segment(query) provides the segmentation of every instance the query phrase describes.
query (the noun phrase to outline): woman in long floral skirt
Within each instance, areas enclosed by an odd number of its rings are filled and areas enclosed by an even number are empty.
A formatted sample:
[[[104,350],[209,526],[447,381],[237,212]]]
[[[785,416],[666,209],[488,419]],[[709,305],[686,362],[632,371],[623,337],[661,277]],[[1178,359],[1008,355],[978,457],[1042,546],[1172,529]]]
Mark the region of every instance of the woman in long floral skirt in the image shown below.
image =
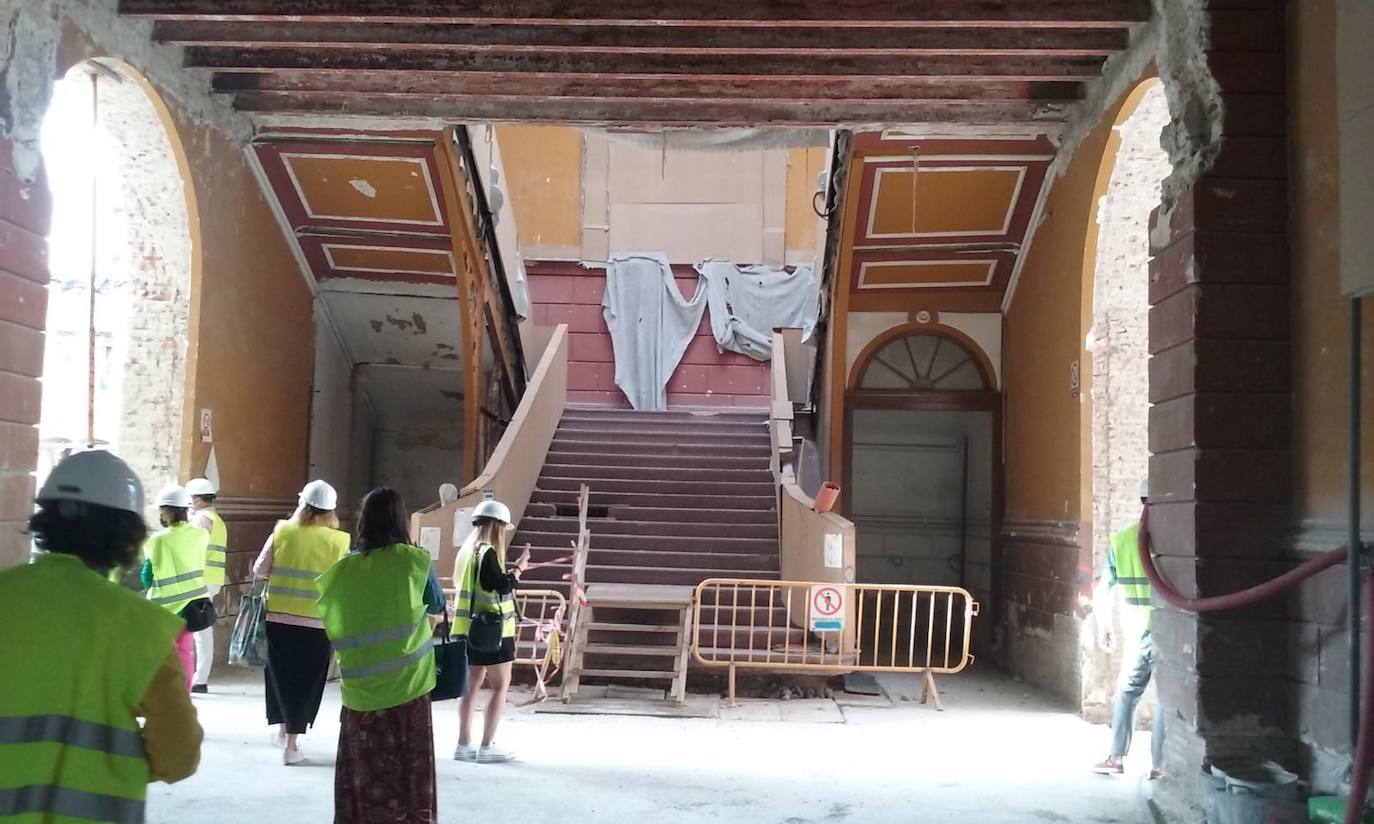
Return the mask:
[[[376,488],[362,502],[353,551],[316,580],[320,611],[331,643],[338,655],[343,705],[335,780],[335,824],[430,824],[438,820],[430,697],[435,681],[429,616],[444,612],[444,597],[427,551],[409,544],[406,509],[399,495],[389,488]]]

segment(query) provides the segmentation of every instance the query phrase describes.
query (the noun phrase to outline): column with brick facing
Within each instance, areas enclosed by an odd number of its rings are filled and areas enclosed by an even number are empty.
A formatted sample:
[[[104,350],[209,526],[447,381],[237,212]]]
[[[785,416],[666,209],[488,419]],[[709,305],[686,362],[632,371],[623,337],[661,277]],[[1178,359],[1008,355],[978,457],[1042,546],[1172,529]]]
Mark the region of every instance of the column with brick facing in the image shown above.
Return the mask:
[[[41,384],[48,275],[46,238],[50,216],[50,202],[44,180],[26,182],[15,172],[9,140],[0,136],[0,568],[21,562],[28,556],[29,539],[21,532],[32,509],[33,477],[38,451],[38,429],[41,401]]]
[[[1206,61],[1221,91],[1220,153],[1193,184],[1153,216],[1150,297],[1150,421],[1152,528],[1162,571],[1185,594],[1215,595],[1251,585],[1291,566],[1287,543],[1293,497],[1291,372],[1286,170],[1286,84],[1284,10],[1281,0],[1213,1],[1206,12],[1212,35]],[[1157,667],[1162,701],[1172,722],[1165,756],[1171,769],[1196,771],[1203,756],[1250,751],[1285,758],[1284,730],[1289,714],[1283,681],[1284,604],[1275,602],[1242,612],[1203,617],[1166,608],[1157,612],[1152,625],[1163,659]],[[1196,783],[1187,779],[1166,792],[1188,792]]]

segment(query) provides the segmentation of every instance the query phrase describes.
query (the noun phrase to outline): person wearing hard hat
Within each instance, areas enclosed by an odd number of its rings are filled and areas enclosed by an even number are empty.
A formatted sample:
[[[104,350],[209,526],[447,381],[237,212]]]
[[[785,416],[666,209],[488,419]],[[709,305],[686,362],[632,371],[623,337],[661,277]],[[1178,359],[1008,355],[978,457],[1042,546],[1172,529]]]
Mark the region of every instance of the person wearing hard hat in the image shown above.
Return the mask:
[[[54,468],[36,497],[38,509],[28,524],[38,550],[32,563],[0,571],[0,734],[0,819],[31,821],[143,821],[149,781],[177,782],[196,772],[203,733],[185,688],[184,673],[173,643],[183,626],[178,617],[106,578],[113,569],[133,567],[147,531],[143,518],[144,494],[139,480],[124,462],[109,452],[95,450],[73,453]]]
[[[1152,590],[1139,555],[1139,525],[1138,521],[1112,535],[1107,554],[1108,573],[1107,582],[1111,589],[1119,591],[1125,605],[1122,615],[1123,634],[1129,645],[1124,652],[1112,723],[1112,748],[1107,758],[1093,767],[1094,772],[1106,775],[1124,774],[1124,758],[1130,747],[1137,706],[1151,679],[1154,657],[1150,626],[1152,606]],[[1165,730],[1165,711],[1156,705],[1153,721],[1151,746],[1152,758],[1151,781],[1165,777],[1162,767]],[[1140,481],[1140,498],[1142,506],[1147,505],[1149,493],[1148,481]],[[1099,632],[1099,639],[1110,649],[1110,639]]]
[[[176,638],[176,646],[183,663],[189,692],[192,686],[191,677],[195,667],[193,633],[203,628],[207,607],[212,621],[213,610],[209,603],[205,576],[208,536],[205,531],[191,527],[187,518],[192,499],[186,489],[178,485],[170,485],[160,491],[156,499],[162,531],[148,539],[144,546],[144,561],[141,573],[141,579],[149,600],[164,607],[182,618],[187,624]]]
[[[298,746],[298,736],[304,734],[316,720],[330,666],[332,651],[316,601],[315,580],[349,552],[349,535],[338,529],[336,490],[323,480],[312,480],[302,489],[297,510],[289,520],[277,523],[254,565],[254,575],[267,578],[267,628],[268,660],[265,671],[267,723],[278,727],[271,740],[283,749],[283,764],[290,766],[305,760]]]
[[[459,740],[453,756],[455,760],[483,763],[500,763],[514,760],[513,752],[496,746],[495,738],[511,677],[517,626],[513,591],[530,560],[527,547],[509,573],[504,566],[510,531],[514,529],[508,507],[496,500],[486,500],[474,507],[472,519],[474,527],[458,553],[453,574],[456,590],[452,632],[468,638],[469,688],[459,705],[460,721]],[[484,716],[484,728],[479,747],[472,746],[472,723],[477,695],[485,680],[491,692]]]
[[[335,771],[335,822],[429,822],[438,821],[430,694],[437,683],[431,624],[425,616],[444,613],[445,599],[428,551],[411,544],[405,504],[398,492],[384,486],[370,491],[360,504],[353,550],[316,580],[318,603],[330,641],[338,655],[343,707]]]
[[[217,597],[225,582],[227,555],[228,533],[226,524],[213,507],[217,492],[215,485],[206,478],[194,478],[185,487],[192,498],[190,524],[207,532],[209,539],[205,575],[207,590],[212,601]],[[194,634],[196,661],[192,689],[192,693],[206,693],[214,656],[214,623]]]

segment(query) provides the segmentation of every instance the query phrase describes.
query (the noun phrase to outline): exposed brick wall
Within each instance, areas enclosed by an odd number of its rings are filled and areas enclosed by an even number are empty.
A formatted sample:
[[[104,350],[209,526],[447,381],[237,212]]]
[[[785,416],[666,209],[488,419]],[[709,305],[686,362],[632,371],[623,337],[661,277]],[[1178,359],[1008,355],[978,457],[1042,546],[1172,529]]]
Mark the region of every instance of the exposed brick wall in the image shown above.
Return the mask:
[[[21,531],[32,508],[34,470],[38,452],[38,423],[41,401],[40,377],[43,361],[43,334],[47,303],[47,233],[51,205],[43,179],[26,183],[15,172],[10,142],[0,135],[0,567],[16,564],[28,557],[29,540]]]
[[[1186,594],[1215,595],[1258,583],[1293,564],[1287,533],[1293,499],[1290,284],[1287,231],[1285,50],[1282,1],[1254,2],[1242,14],[1208,10],[1214,49],[1206,56],[1223,98],[1222,140],[1216,160],[1168,209],[1158,212],[1153,224],[1150,299],[1150,465],[1154,538],[1162,571]],[[1287,623],[1284,604],[1271,603],[1246,611],[1206,617],[1164,608],[1156,612],[1152,626],[1165,657],[1158,667],[1161,701],[1173,720],[1166,748],[1167,765],[1180,774],[1196,770],[1204,755],[1257,751],[1295,766],[1291,754],[1292,684],[1292,645],[1302,641]],[[1188,793],[1191,782],[1166,791]]]
[[[604,270],[587,269],[576,263],[526,262],[533,321],[538,325],[569,324],[569,375],[568,398],[571,403],[626,407],[630,404],[614,382],[614,358],[610,334],[603,317],[601,304],[605,287]],[[710,330],[709,314],[704,317],[679,366],[668,382],[668,407],[767,407],[769,365],[736,353],[718,351]],[[674,266],[674,275],[683,294],[690,297],[697,282],[697,272],[689,266]]]
[[[1145,91],[1135,111],[1115,128],[1120,141],[1108,185],[1097,209],[1097,252],[1092,290],[1093,324],[1087,347],[1091,355],[1092,475],[1092,565],[1094,577],[1106,576],[1106,549],[1113,534],[1138,520],[1140,512],[1138,483],[1148,475],[1148,307],[1149,215],[1160,203],[1161,184],[1171,171],[1170,159],[1160,144],[1161,133],[1170,120],[1163,84],[1156,84]],[[1124,646],[1109,651],[1095,642],[1082,644],[1082,706],[1086,718],[1109,723]],[[1115,591],[1097,591],[1093,612],[1086,618],[1082,632],[1096,636],[1105,631],[1127,644],[1121,619],[1126,614],[1109,602],[1120,597]],[[1146,707],[1155,703],[1151,692]]]

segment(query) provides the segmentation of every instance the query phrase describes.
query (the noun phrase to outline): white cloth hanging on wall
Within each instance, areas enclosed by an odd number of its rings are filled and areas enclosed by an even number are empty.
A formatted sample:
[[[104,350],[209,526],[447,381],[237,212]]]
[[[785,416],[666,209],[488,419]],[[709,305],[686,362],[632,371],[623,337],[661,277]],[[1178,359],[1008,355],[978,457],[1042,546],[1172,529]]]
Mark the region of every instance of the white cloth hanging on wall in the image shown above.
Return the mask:
[[[691,300],[683,299],[665,255],[651,253],[613,256],[609,262],[603,299],[603,315],[611,335],[615,364],[615,382],[635,409],[666,410],[666,383],[676,369],[699,325],[707,303],[707,290],[698,287]]]
[[[797,266],[793,272],[759,265],[742,267],[723,261],[708,260],[695,267],[706,280],[712,332],[719,349],[743,354],[761,362],[771,359],[772,330],[778,328],[799,328],[803,330],[802,340],[808,340],[814,330],[817,314],[817,294],[813,267],[809,265]]]

